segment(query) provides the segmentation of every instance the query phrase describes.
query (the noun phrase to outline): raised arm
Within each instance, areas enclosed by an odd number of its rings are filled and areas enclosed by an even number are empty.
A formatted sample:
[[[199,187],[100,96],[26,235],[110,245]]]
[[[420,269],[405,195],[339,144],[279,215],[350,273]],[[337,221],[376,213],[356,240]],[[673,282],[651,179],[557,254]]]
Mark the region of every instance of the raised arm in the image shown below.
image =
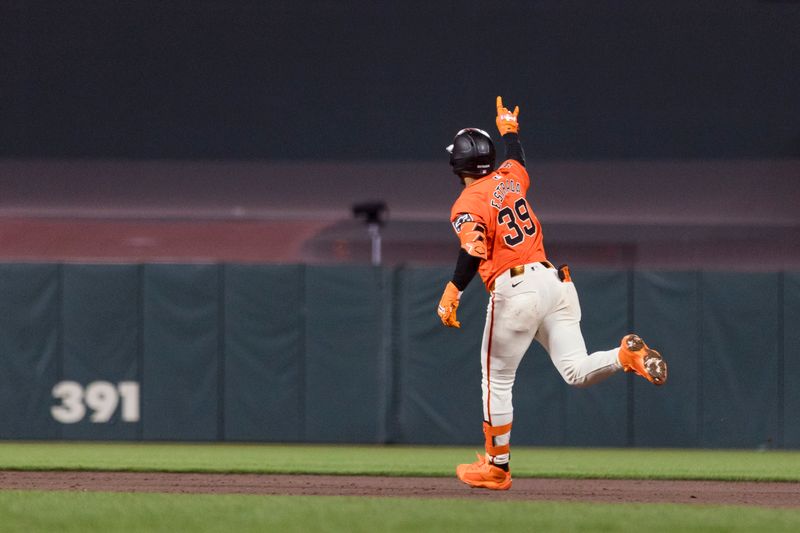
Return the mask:
[[[523,149],[519,140],[519,125],[518,120],[519,106],[516,106],[513,113],[503,106],[502,97],[498,95],[496,101],[497,112],[496,123],[498,130],[502,137],[505,145],[506,153],[506,159],[512,159],[517,161],[523,166],[525,166],[525,158]]]

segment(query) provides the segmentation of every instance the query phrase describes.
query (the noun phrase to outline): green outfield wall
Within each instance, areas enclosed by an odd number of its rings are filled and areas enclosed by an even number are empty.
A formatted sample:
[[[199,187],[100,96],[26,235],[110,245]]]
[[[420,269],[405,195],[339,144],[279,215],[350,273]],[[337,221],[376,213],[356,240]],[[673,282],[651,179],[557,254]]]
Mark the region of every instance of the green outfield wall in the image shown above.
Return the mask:
[[[459,311],[460,331],[442,327],[434,310],[451,268],[216,264],[1,264],[0,269],[0,439],[137,440],[474,444],[482,443],[479,350],[488,295],[476,281],[465,291]],[[800,295],[800,273],[643,272],[645,271],[574,271],[583,311],[582,327],[589,351],[611,348],[627,331],[636,331],[662,352],[670,364],[669,384],[660,388],[623,373],[587,390],[565,386],[543,349],[533,345],[520,366],[514,392],[514,443],[531,445],[770,448],[800,448]]]

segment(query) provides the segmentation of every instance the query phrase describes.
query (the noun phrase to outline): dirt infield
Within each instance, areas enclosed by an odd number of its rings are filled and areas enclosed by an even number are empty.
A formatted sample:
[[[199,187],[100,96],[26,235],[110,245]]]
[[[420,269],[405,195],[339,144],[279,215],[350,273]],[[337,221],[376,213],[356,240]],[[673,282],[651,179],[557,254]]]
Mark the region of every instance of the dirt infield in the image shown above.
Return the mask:
[[[685,481],[537,479],[524,478],[516,479],[510,491],[502,492],[470,489],[453,478],[432,478],[353,476],[227,474],[79,472],[34,472],[0,471],[0,490],[51,490],[129,492],[156,492],[196,494],[322,495],[475,499],[496,500],[562,501],[567,502],[718,504],[800,508],[800,483]]]

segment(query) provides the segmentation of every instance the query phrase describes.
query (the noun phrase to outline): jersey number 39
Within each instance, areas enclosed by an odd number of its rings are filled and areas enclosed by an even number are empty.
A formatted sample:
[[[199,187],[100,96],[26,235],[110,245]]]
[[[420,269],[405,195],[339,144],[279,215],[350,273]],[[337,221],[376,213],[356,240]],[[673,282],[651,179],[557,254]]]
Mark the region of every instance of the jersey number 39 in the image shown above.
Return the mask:
[[[506,206],[498,212],[498,224],[502,224],[507,226],[510,232],[503,237],[506,244],[513,247],[524,241],[526,235],[533,236],[536,232],[536,226],[531,218],[529,209],[525,198],[519,198],[514,204],[513,208]]]

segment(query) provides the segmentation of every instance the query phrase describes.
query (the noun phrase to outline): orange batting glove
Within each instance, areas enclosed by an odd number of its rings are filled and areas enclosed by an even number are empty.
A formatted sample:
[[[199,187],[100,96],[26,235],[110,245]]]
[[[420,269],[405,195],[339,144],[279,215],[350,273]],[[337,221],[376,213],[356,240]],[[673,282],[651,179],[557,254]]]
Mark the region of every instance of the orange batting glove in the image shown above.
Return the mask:
[[[456,317],[456,311],[458,306],[461,293],[452,281],[447,284],[438,306],[438,314],[442,322],[446,326],[451,327],[460,328],[460,323]]]
[[[519,106],[516,106],[513,113],[503,106],[502,97],[497,95],[496,104],[497,111],[496,124],[499,132],[501,136],[510,133],[518,133],[519,129],[518,118],[519,110]]]

